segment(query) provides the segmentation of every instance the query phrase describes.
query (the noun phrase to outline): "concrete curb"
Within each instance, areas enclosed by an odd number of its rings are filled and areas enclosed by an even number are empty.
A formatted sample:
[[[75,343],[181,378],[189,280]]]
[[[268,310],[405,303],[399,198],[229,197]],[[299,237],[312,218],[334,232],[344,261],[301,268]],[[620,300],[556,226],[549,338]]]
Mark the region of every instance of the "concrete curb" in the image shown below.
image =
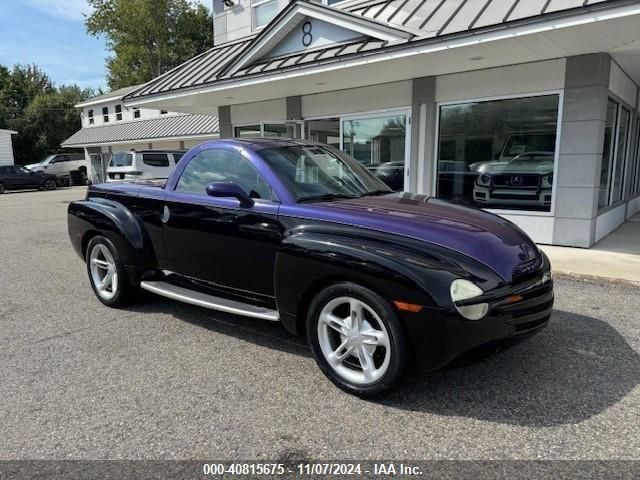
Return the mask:
[[[640,288],[640,281],[635,281],[626,279],[607,277],[563,271],[553,271],[554,278],[574,280],[580,281],[613,285],[629,286],[633,287]]]

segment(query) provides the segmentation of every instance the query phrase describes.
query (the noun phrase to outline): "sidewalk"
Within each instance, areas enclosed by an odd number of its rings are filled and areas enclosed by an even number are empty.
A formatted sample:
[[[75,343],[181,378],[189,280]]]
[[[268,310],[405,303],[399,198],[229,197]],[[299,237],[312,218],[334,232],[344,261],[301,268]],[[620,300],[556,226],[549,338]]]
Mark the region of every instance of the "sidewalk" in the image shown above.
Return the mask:
[[[551,262],[554,273],[613,279],[620,279],[640,284],[640,213],[625,223],[590,249],[539,245],[539,248],[547,254]]]

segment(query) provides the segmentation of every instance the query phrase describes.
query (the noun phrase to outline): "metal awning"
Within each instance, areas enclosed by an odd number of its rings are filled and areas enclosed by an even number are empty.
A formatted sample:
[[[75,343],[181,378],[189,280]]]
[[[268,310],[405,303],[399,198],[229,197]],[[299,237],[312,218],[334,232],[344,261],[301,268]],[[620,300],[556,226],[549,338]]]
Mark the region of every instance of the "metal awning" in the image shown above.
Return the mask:
[[[196,137],[217,135],[219,131],[219,124],[218,117],[203,115],[173,115],[144,120],[83,128],[62,143],[61,147],[69,147],[92,146],[106,144],[137,142],[144,142],[162,139],[173,140],[181,140]]]
[[[291,3],[273,19],[269,26],[254,37],[216,47],[149,82],[125,97],[125,102],[131,104],[175,94],[185,94],[205,88],[269,75],[274,73],[283,74],[295,70],[371,56],[387,52],[400,55],[406,49],[432,46],[441,42],[460,39],[489,32],[499,32],[552,19],[570,18],[574,15],[599,11],[610,7],[638,4],[630,0],[508,0],[503,1],[483,0],[375,0],[353,1],[331,7],[314,4],[314,9],[323,9],[329,14],[339,9],[353,17],[364,18],[375,24],[385,24],[411,34],[410,38],[396,42],[388,42],[366,37],[350,43],[332,45],[318,50],[301,52],[274,59],[259,59],[239,70],[227,69],[229,65],[269,34],[269,30],[293,9],[310,5],[306,1],[298,0]]]

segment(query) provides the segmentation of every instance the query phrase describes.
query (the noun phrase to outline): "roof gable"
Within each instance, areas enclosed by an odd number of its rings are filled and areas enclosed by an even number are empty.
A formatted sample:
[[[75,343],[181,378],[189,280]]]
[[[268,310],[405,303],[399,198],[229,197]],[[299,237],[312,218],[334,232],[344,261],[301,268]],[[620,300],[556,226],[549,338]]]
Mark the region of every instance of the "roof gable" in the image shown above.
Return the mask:
[[[292,54],[366,37],[391,43],[405,41],[413,37],[413,33],[319,4],[299,0],[289,4],[253,41],[250,45],[225,68],[224,75],[231,75],[263,59]]]

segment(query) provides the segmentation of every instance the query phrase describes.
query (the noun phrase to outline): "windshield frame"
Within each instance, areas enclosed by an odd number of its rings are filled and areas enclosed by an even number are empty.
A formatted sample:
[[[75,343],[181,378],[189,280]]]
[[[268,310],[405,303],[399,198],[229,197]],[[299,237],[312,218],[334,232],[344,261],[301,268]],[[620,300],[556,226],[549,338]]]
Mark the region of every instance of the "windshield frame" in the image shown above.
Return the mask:
[[[256,151],[261,160],[274,174],[296,203],[332,201],[336,199],[357,198],[382,192],[395,193],[383,181],[379,179],[362,164],[338,149],[327,145],[309,143],[309,144],[267,147]],[[275,164],[275,159],[266,154],[273,152],[289,160],[287,156],[283,155],[282,151],[292,152],[301,149],[320,149],[324,155],[332,157],[343,164],[348,170],[349,174],[356,178],[363,188],[350,190],[342,184],[341,188],[335,188],[332,192],[329,185],[322,183],[315,184],[323,187],[327,190],[313,192],[305,192],[297,187],[297,183],[285,174],[279,166]],[[324,170],[318,173],[327,174]]]

